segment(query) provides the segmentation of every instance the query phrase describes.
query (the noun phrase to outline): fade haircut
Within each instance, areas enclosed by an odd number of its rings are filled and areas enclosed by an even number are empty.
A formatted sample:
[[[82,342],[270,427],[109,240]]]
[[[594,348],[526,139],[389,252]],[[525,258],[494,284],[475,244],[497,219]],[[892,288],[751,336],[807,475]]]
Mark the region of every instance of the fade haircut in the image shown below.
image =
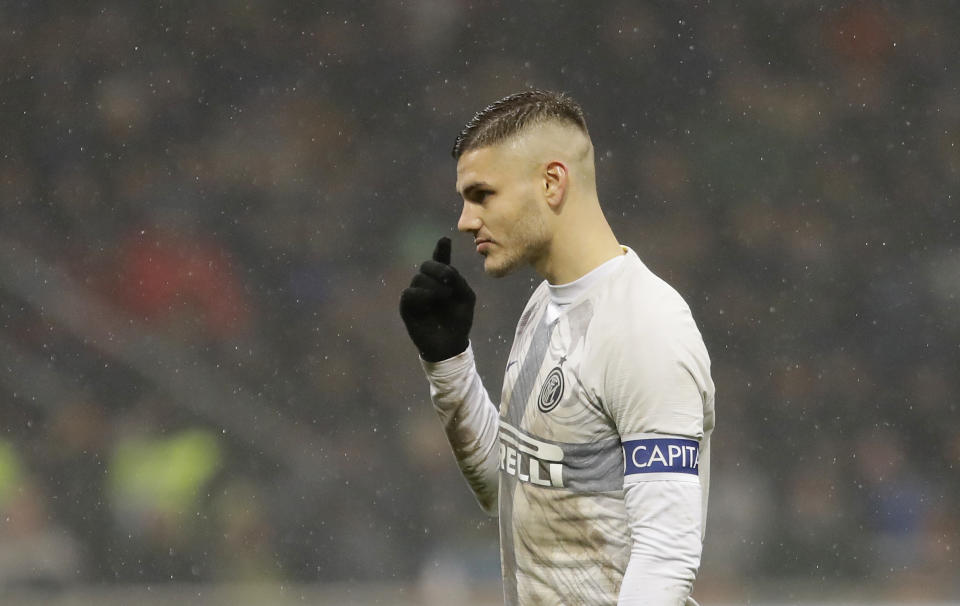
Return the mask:
[[[519,133],[529,126],[551,120],[567,123],[578,127],[584,134],[589,135],[582,108],[574,100],[562,93],[538,90],[528,90],[507,96],[491,104],[476,114],[457,137],[451,153],[456,160],[469,150],[499,143]]]

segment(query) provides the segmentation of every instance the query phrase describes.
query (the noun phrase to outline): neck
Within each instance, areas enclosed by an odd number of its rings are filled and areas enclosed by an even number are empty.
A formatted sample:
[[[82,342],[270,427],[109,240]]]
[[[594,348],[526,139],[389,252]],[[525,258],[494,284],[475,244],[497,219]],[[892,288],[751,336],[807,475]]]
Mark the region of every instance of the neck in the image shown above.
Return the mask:
[[[578,208],[583,210],[577,213],[565,212],[558,217],[558,224],[545,255],[534,263],[534,269],[551,284],[565,284],[576,280],[610,259],[623,254],[623,250],[602,213],[598,202],[595,198],[586,204],[567,205],[567,210]]]

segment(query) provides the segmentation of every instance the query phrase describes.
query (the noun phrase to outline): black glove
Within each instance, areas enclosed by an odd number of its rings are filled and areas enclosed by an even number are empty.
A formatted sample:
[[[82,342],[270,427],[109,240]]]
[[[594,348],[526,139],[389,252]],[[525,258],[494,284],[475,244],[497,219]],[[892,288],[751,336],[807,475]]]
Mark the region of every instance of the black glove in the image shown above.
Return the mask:
[[[403,291],[400,301],[400,313],[409,334],[424,360],[432,362],[448,359],[465,351],[468,345],[468,337],[472,322],[476,295],[457,270],[450,266],[451,243],[449,238],[443,237],[437,242],[432,259],[424,262],[408,287]]]

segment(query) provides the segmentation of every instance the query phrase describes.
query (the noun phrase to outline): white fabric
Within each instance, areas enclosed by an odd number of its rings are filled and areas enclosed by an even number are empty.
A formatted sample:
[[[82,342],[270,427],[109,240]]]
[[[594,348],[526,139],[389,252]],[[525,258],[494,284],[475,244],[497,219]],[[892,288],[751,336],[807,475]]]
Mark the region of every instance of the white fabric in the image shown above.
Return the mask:
[[[499,504],[505,599],[507,605],[531,603],[638,604],[683,604],[688,598],[699,563],[709,484],[709,440],[714,421],[713,390],[707,353],[688,307],[674,290],[647,269],[631,249],[573,283],[557,287],[544,283],[534,292],[520,320],[506,369],[499,413],[486,392],[474,365],[472,348],[449,360],[423,365],[431,385],[431,395],[463,473],[485,511],[492,512]],[[624,476],[622,441],[638,435],[674,436],[699,443],[699,475]]]
[[[497,510],[498,462],[496,454],[498,423],[498,412],[488,395],[476,370],[472,348],[469,344],[467,350],[450,359],[433,363],[421,359],[421,363],[429,379],[434,407],[443,425],[462,473],[476,496],[482,509],[490,515],[495,515]]]
[[[626,257],[621,255],[607,261],[575,281],[559,285],[545,284],[549,291],[550,299],[547,309],[545,319],[549,324],[559,318],[561,311],[586,294],[593,285],[597,283],[620,267]]]
[[[626,487],[625,497],[632,536],[631,555],[620,590],[618,606],[683,605],[689,595],[700,563],[701,547],[701,489],[698,483],[659,480],[634,483]]]

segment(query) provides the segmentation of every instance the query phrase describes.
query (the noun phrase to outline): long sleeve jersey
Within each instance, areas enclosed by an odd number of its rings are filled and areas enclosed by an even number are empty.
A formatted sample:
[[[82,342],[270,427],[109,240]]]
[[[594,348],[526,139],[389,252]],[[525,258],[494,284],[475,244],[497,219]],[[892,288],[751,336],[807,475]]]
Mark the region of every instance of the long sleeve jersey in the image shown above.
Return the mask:
[[[431,395],[464,475],[485,511],[499,514],[505,604],[685,604],[699,565],[708,496],[710,437],[714,424],[714,391],[707,352],[688,306],[674,289],[652,273],[630,248],[626,252],[572,283],[556,287],[543,282],[533,293],[519,321],[505,373],[499,411],[487,395],[474,365],[472,348],[449,360],[423,364],[431,386]]]

